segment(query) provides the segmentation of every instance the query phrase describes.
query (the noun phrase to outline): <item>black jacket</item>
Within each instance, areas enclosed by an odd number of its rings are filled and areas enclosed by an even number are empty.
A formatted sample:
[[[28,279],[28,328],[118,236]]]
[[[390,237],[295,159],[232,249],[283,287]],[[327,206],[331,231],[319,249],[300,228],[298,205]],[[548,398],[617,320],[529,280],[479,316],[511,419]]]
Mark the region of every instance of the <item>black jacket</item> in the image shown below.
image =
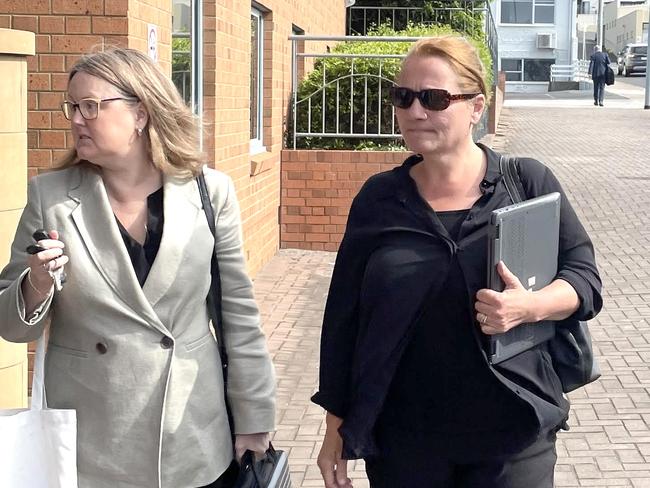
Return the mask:
[[[434,213],[426,213],[416,202],[408,170],[422,158],[413,155],[400,167],[373,176],[364,185],[352,203],[345,234],[338,253],[327,300],[322,331],[319,390],[311,400],[344,420],[340,430],[344,443],[344,457],[351,459],[371,456],[376,453],[373,428],[414,323],[425,299],[441,290],[453,255],[457,255],[470,298],[469,309],[473,310],[476,292],[487,285],[487,238],[486,227],[491,211],[511,203],[501,179],[498,166],[499,154],[481,145],[488,156],[487,172],[481,186],[484,194],[473,206],[462,225],[457,243],[450,239]],[[573,316],[582,320],[592,318],[601,309],[600,281],[591,242],[555,177],[550,170],[536,160],[523,158],[519,162],[522,182],[529,198],[557,191],[562,194],[558,276],[573,285],[580,299],[580,306]],[[552,369],[546,346],[542,345],[492,367],[485,358],[486,367],[515,394],[520,396],[534,411],[538,425],[531,427],[531,443],[540,432],[559,427],[568,417],[568,403],[563,397],[559,380]]]
[[[597,51],[590,56],[590,62],[588,72],[592,77],[593,79],[605,77],[607,68],[610,62],[609,56],[605,53],[601,51]]]

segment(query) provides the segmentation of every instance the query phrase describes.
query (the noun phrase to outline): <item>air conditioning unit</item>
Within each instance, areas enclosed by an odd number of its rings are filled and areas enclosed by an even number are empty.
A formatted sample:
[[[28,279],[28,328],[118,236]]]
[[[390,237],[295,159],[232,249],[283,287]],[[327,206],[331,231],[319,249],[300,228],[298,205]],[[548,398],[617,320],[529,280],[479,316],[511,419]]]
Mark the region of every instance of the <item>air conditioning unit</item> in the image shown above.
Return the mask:
[[[546,49],[554,49],[556,46],[556,39],[555,34],[551,33],[537,33],[537,48]]]

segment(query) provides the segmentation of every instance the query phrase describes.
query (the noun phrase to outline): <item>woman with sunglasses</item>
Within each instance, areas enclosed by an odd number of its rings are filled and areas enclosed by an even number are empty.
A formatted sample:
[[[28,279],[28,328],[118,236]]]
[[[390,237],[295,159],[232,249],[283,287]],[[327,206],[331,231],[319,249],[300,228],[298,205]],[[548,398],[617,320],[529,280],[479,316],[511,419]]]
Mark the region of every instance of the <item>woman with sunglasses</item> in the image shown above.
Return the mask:
[[[320,386],[312,400],[326,409],[326,431],[318,463],[327,488],[350,487],[345,460],[363,458],[372,488],[552,488],[556,433],[568,417],[568,407],[544,343],[496,366],[490,365],[482,346],[484,336],[505,332],[523,323],[576,317],[583,320],[592,317],[601,309],[600,282],[591,243],[551,170],[534,159],[519,159],[520,177],[529,197],[557,191],[562,194],[560,259],[557,279],[539,292],[528,292],[501,262],[498,270],[507,287],[501,294],[487,289],[487,223],[492,210],[511,204],[499,171],[499,154],[472,140],[472,130],[486,109],[487,91],[483,68],[475,49],[464,38],[449,36],[417,41],[404,60],[391,95],[404,142],[413,153],[399,168],[370,177],[352,203],[345,234],[338,253],[325,310],[321,342]]]
[[[13,242],[10,262],[0,275],[0,336],[14,342],[30,342],[40,337],[49,322],[49,340],[45,369],[45,383],[49,407],[76,409],[78,422],[78,476],[80,488],[191,488],[208,485],[214,488],[230,486],[238,471],[233,459],[246,451],[265,452],[274,423],[275,381],[242,251],[240,214],[232,180],[224,174],[204,167],[204,156],[198,151],[200,127],[169,78],[145,54],[129,49],[116,49],[84,56],[71,68],[63,114],[71,123],[73,145],[56,170],[36,177],[29,182],[28,200]],[[223,327],[229,356],[229,396],[236,432],[234,453],[226,408],[219,350],[209,324],[206,300],[211,281],[211,259],[215,250],[221,273]],[[216,243],[209,228],[195,177],[203,172],[216,218]],[[67,278],[61,287],[55,281],[64,265]],[[47,229],[48,234],[33,235],[37,229]]]

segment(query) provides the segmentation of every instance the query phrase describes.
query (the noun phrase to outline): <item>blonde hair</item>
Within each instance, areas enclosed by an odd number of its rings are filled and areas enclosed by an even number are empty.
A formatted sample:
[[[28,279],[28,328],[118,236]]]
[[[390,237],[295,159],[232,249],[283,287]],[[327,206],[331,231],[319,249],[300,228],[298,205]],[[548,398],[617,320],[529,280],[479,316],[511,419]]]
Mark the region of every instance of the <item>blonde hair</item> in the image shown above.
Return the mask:
[[[416,42],[410,49],[402,64],[402,67],[410,58],[436,56],[446,60],[459,78],[459,86],[463,92],[479,92],[486,96],[486,103],[489,102],[488,86],[485,69],[476,48],[462,36],[446,35],[422,39]]]
[[[84,73],[101,79],[111,84],[125,97],[135,97],[139,101],[125,102],[133,104],[142,103],[148,114],[148,122],[141,135],[147,136],[149,155],[154,165],[164,173],[187,177],[198,175],[204,162],[204,155],[199,151],[200,141],[200,125],[197,118],[185,104],[172,81],[160,71],[156,64],[146,55],[137,50],[125,48],[113,48],[106,51],[84,55],[72,68],[69,74],[68,82],[78,73]],[[57,166],[64,169],[82,162],[78,156],[76,150],[71,148]]]

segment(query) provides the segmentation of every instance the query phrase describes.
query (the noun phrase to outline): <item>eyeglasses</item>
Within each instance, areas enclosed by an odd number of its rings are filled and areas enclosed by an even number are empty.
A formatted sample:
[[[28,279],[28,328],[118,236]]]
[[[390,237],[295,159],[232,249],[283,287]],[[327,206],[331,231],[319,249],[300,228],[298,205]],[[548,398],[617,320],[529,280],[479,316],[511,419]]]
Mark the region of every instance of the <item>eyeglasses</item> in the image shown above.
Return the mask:
[[[95,98],[86,98],[81,100],[77,103],[65,100],[61,105],[62,111],[66,119],[71,120],[74,114],[75,110],[79,110],[82,116],[86,120],[92,120],[98,118],[101,103],[109,102],[119,100],[133,101],[138,100],[136,97],[116,97],[112,98],[103,99]]]
[[[427,89],[419,91],[415,91],[408,88],[394,86],[390,88],[390,93],[392,104],[397,107],[403,109],[408,109],[417,97],[423,107],[430,110],[438,111],[442,111],[449,107],[452,101],[457,100],[465,100],[472,99],[481,93],[463,94],[450,94],[447,90],[441,89]]]

